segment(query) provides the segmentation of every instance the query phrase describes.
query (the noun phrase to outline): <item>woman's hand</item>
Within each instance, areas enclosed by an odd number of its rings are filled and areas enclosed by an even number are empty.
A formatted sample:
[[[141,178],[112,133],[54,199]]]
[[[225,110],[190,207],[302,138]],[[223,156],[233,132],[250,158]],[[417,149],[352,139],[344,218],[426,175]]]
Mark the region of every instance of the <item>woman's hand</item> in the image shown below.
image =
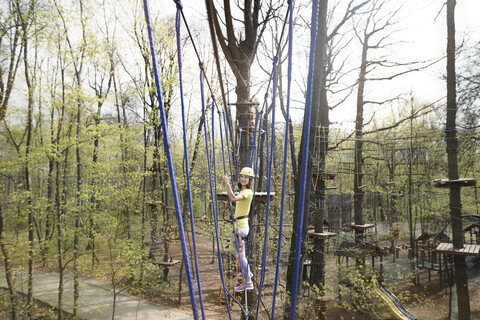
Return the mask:
[[[224,183],[226,187],[230,185],[229,183],[229,179],[227,175],[224,175],[223,178]]]
[[[235,195],[230,185],[229,178],[227,175],[224,175],[223,178],[224,183],[226,188],[227,194],[230,200],[230,201],[235,202],[233,201],[238,201],[238,200]]]

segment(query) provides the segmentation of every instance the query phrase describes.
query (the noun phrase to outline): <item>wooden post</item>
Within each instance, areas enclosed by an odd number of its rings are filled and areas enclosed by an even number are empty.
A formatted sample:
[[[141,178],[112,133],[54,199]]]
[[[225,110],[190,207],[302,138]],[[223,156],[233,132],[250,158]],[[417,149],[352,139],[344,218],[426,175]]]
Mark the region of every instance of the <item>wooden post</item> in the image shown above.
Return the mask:
[[[442,272],[442,256],[440,253],[438,257],[439,265],[439,279],[440,289],[442,289],[443,282],[442,275],[443,277]]]
[[[315,319],[324,320],[326,319],[326,302],[321,298],[323,297],[317,297],[315,300],[315,306],[314,304],[315,314]]]

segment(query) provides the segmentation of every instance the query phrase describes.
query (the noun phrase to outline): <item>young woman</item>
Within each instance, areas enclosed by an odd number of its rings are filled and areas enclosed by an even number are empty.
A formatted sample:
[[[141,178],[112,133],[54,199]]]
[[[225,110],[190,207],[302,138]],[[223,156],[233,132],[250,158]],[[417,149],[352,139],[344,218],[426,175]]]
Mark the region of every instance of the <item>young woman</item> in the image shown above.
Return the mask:
[[[253,196],[253,192],[252,188],[254,176],[253,168],[245,167],[240,171],[239,182],[239,186],[242,190],[237,194],[234,193],[230,185],[228,176],[223,177],[228,196],[231,202],[236,202],[236,205],[234,217],[234,233],[236,237],[232,236],[231,240],[234,244],[241,270],[242,271],[239,277],[244,279],[242,284],[235,288],[236,293],[246,290],[251,290],[254,288],[252,280],[251,281],[252,274],[245,255],[245,243],[243,239],[247,237],[249,233],[249,226],[248,217]]]

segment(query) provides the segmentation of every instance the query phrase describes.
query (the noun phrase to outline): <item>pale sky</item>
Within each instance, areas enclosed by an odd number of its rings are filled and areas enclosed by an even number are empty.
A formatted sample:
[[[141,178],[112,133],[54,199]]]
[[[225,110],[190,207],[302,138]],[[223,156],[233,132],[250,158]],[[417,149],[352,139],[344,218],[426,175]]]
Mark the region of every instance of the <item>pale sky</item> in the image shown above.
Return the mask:
[[[404,9],[400,15],[402,18],[397,27],[400,31],[396,33],[397,41],[403,42],[392,51],[392,55],[404,61],[426,60],[441,56],[446,50],[446,7],[442,7],[446,0],[404,0]],[[367,99],[372,100],[379,100],[394,96],[401,93],[413,92],[420,102],[433,102],[446,94],[446,84],[441,78],[446,69],[446,63],[443,59],[441,62],[425,71],[412,73],[392,81],[378,82],[374,84],[367,84]],[[468,37],[472,43],[480,41],[480,0],[457,0],[456,11],[456,36],[457,44],[461,42],[464,37]],[[330,114],[330,119],[347,125],[354,120],[355,108],[354,93],[351,100]],[[204,1],[198,2],[184,1],[184,13],[191,24],[196,24],[205,19]],[[173,15],[175,7],[167,0],[164,4]],[[293,114],[297,121],[302,121],[303,112],[297,112]],[[396,5],[400,1],[390,0],[392,5]],[[263,93],[256,98],[262,100]],[[209,32],[205,21],[205,31]],[[234,93],[229,98],[235,100]],[[457,71],[461,63],[457,62]],[[299,64],[304,61],[294,61]]]

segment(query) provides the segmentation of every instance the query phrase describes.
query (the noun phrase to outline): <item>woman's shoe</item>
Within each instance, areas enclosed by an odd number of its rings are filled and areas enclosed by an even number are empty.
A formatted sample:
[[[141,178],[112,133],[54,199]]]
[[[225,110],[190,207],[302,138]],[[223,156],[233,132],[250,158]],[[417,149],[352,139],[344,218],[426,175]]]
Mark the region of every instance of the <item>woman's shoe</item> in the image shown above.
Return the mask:
[[[243,283],[236,287],[235,286],[235,291],[237,292],[241,292],[246,290],[250,290],[254,289],[254,287],[253,282],[245,283],[244,281]]]

